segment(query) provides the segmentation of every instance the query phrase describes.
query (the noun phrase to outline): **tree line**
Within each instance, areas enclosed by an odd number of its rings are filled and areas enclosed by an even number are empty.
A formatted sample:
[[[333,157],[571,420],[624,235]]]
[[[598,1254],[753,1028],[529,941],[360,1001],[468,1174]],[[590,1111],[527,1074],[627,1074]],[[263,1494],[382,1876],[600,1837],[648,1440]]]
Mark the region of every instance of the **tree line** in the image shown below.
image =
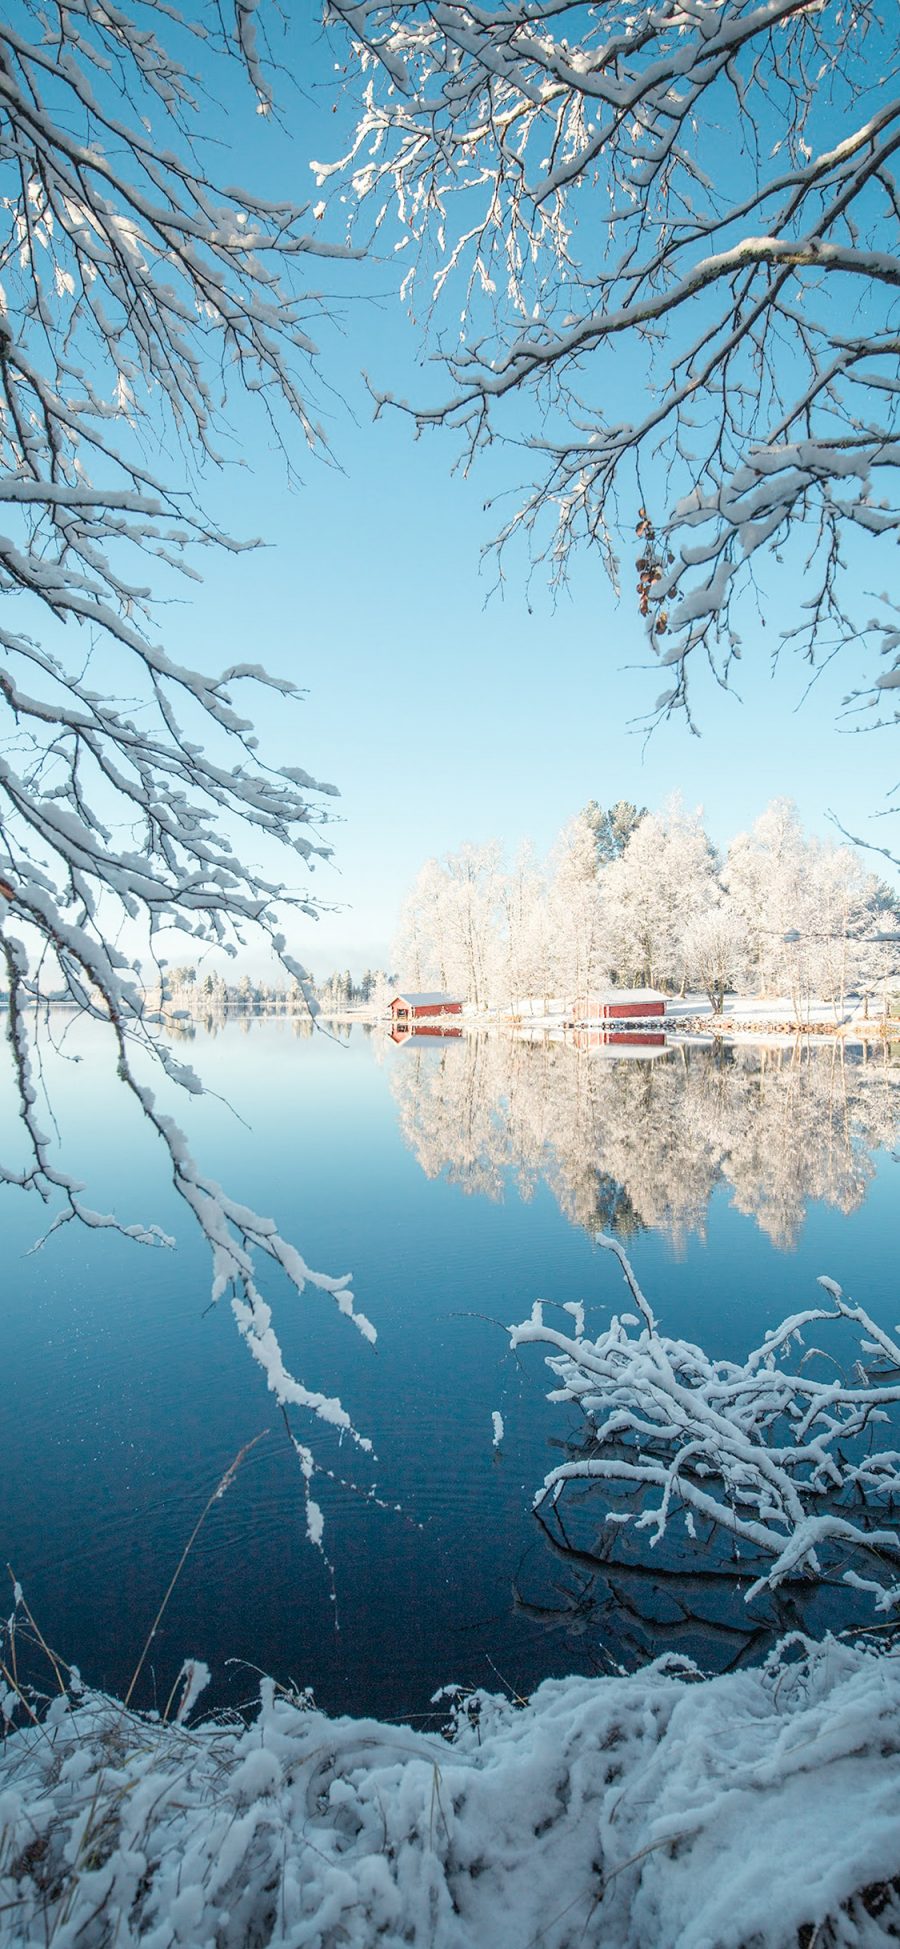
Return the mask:
[[[700,810],[689,811],[677,799],[655,812],[624,801],[605,809],[593,800],[566,824],[545,862],[526,843],[508,865],[500,841],[465,845],[450,857],[425,861],[404,903],[392,954],[401,979],[413,988],[451,990],[479,1007],[510,1004],[527,997],[582,997],[599,987],[645,985],[681,995],[698,988],[720,1013],[727,992],[788,997],[799,1015],[818,997],[840,1008],[851,993],[868,997],[900,978],[900,901],[851,847],[807,835],[792,801],[780,797],[721,853],[708,836]]]
[[[357,982],[348,970],[334,971],[319,982],[310,974],[304,983],[269,982],[244,974],[230,983],[216,970],[207,971],[191,963],[166,967],[161,976],[159,998],[163,1007],[202,1016],[233,1012],[263,1015],[285,1014],[305,1016],[309,1014],[308,994],[326,1014],[364,1007],[380,1015],[386,1012],[394,978],[382,970],[367,969]]]

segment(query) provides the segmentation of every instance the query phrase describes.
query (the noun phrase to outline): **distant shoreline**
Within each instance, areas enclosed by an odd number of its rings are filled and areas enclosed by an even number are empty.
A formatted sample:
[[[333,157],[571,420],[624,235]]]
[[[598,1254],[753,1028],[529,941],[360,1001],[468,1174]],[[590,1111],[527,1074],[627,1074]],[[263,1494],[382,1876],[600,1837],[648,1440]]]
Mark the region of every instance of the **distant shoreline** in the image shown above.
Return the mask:
[[[836,1023],[828,1004],[815,1004],[815,1012],[801,1022],[776,1006],[770,1014],[757,1013],[749,1002],[745,1010],[714,1014],[708,1006],[670,1014],[651,1025],[636,1017],[633,1021],[572,1023],[571,1015],[528,1016],[500,1007],[476,1011],[467,1007],[461,1016],[454,1018],[454,1028],[469,1034],[500,1031],[518,1036],[530,1031],[536,1040],[547,1037],[566,1042],[581,1030],[601,1030],[656,1033],[687,1046],[781,1046],[801,1040],[855,1046],[900,1044],[900,1017],[854,1014]],[[243,1004],[232,1000],[205,1007],[166,1004],[147,1007],[143,1017],[145,1024],[175,1028],[212,1021],[251,1021],[280,1020],[307,1024],[311,1033],[317,1023],[390,1030],[391,1018],[366,1006],[340,1009],[321,1007],[314,1018],[306,1008],[286,1005],[294,999],[286,995],[284,1007],[268,1001]],[[41,998],[42,1005],[78,1014],[78,1006],[69,999],[50,995]],[[0,993],[0,1011],[8,1007],[8,996]],[[686,1004],[676,1000],[673,1005],[679,1012]]]

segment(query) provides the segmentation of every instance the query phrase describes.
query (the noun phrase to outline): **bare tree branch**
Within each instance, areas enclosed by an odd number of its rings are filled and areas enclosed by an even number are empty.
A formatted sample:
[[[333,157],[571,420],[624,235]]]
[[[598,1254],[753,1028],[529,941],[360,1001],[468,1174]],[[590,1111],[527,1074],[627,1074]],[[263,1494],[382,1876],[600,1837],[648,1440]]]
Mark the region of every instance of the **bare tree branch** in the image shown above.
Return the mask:
[[[638,602],[668,680],[656,710],[686,706],[693,652],[703,651],[722,680],[741,651],[737,600],[767,555],[787,546],[803,570],[785,630],[813,662],[866,635],[879,660],[854,678],[854,699],[881,713],[900,679],[896,631],[856,613],[842,538],[898,536],[898,191],[893,171],[900,140],[897,33],[868,0],[849,12],[834,0],[643,0],[637,7],[604,0],[576,8],[556,0],[509,0],[492,10],[464,0],[386,6],[379,0],[330,0],[329,14],[349,31],[363,88],[354,142],[342,159],[318,164],[319,181],[353,194],[350,228],[381,224],[389,211],[412,262],[401,289],[441,326],[440,298],[453,294],[450,332],[435,341],[449,381],[444,398],[405,405],[419,427],[447,425],[461,433],[467,458],[498,437],[524,444],[534,461],[533,483],[496,539],[501,552],[518,535],[558,581],[579,544],[597,543],[618,586],[621,548],[639,533]]]

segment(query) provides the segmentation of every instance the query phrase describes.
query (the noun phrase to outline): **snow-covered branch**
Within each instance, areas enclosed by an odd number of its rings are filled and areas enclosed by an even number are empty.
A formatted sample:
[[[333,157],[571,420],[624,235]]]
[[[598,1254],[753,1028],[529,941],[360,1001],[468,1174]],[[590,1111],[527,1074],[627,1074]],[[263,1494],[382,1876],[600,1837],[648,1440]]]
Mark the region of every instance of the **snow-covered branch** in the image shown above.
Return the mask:
[[[843,592],[842,531],[897,534],[897,338],[893,295],[900,277],[900,198],[894,172],[900,136],[896,35],[869,0],[849,12],[835,0],[724,0],[589,4],[576,10],[552,0],[512,0],[490,11],[467,0],[385,6],[378,0],[329,0],[354,45],[361,90],[354,142],[342,158],[317,164],[319,183],[338,187],[379,234],[389,213],[405,266],[402,294],[441,324],[440,299],[452,290],[452,330],[435,340],[449,380],[444,397],[407,406],[419,425],[457,427],[469,454],[496,438],[512,438],[535,456],[534,482],[499,535],[500,548],[520,534],[556,580],[579,542],[598,543],[614,581],[627,580],[619,555],[639,535],[638,595],[653,647],[673,677],[657,709],[686,703],[691,652],[705,650],[721,675],[741,649],[734,600],[768,553],[794,543],[806,564],[795,634],[811,657],[870,632],[885,667],[857,674],[855,689],[881,709],[898,667],[891,628],[851,612]]]
[[[586,1337],[580,1316],[572,1333],[551,1327],[537,1302],[530,1320],[510,1329],[512,1347],[536,1344],[552,1349],[546,1360],[558,1383],[548,1398],[577,1404],[585,1417],[589,1438],[584,1456],[553,1468],[536,1497],[536,1507],[556,1503],[570,1483],[596,1484],[608,1501],[614,1520],[648,1532],[651,1548],[677,1523],[693,1539],[697,1528],[730,1537],[747,1568],[746,1601],[797,1574],[819,1577],[827,1570],[875,1597],[877,1610],[890,1611],[900,1600],[900,1540],[893,1511],[900,1484],[897,1424],[900,1407],[900,1344],[826,1277],[819,1281],[832,1303],[790,1316],[742,1364],[713,1360],[697,1345],[663,1336],[619,1242],[600,1238],[621,1264],[635,1311],[617,1315],[596,1341]],[[841,1327],[851,1328],[859,1347],[850,1375],[815,1344],[796,1356],[810,1329]]]
[[[108,945],[121,914],[226,944],[244,924],[260,924],[280,952],[279,901],[314,911],[292,884],[296,862],[329,852],[319,832],[333,788],[291,765],[275,771],[262,762],[239,692],[262,684],[290,694],[296,686],[248,663],[211,675],[172,660],[153,627],[143,556],[189,570],[185,552],[195,542],[240,547],[204,517],[186,478],[196,459],[219,460],[214,431],[232,390],[260,394],[273,428],[278,400],[310,446],[323,446],[300,372],[311,380],[314,349],[306,324],[323,306],[304,278],[310,255],[330,255],[302,206],[218,185],[197,159],[198,111],[219,63],[235,52],[266,105],[252,6],[237,8],[234,41],[170,13],[167,39],[150,24],[81,1],[47,11],[24,1],[0,27],[0,155],[8,228],[0,268],[0,496],[10,530],[0,541],[0,594],[24,598],[52,630],[52,648],[1,622],[0,709],[5,720],[0,775],[0,872],[7,886],[7,928],[21,921],[55,951],[66,986],[88,975],[110,1012],[140,1010],[137,988]],[[267,879],[241,859],[240,831],[247,842],[273,841],[286,861],[281,877]],[[186,479],[166,482],[144,456],[162,453],[173,427],[183,452]],[[196,35],[210,66],[200,85],[172,47]]]
[[[285,939],[286,915],[317,911],[297,874],[330,853],[324,830],[334,789],[295,765],[265,762],[243,699],[268,689],[296,697],[296,684],[247,661],[213,673],[176,660],[161,639],[153,601],[170,593],[173,570],[199,580],[190,552],[196,545],[244,548],[203,511],[196,478],[241,453],[225,415],[240,394],[257,403],[292,472],[291,445],[328,453],[313,402],[316,348],[310,329],[326,310],[309,277],[312,260],[349,254],[322,239],[307,204],[218,181],[209,168],[210,98],[237,63],[264,136],[271,95],[255,0],[236,0],[233,16],[151,5],[128,8],[18,0],[0,22],[0,514],[0,943],[9,995],[7,1038],[28,1156],[1,1175],[54,1207],[50,1230],[73,1218],[160,1244],[160,1231],[94,1212],[39,1126],[33,1068],[35,1010],[50,991],[106,1024],[119,1074],[162,1141],[173,1180],[212,1248],[214,1297],[231,1288],[238,1325],[278,1397],[349,1427],[341,1405],[305,1387],[285,1370],[253,1263],[275,1260],[295,1289],[321,1285],[370,1337],[344,1280],[312,1273],[271,1220],[250,1211],[198,1171],[181,1132],[147,1086],[147,1059],[190,1095],[203,1087],[156,1033],[142,975],[162,966],[160,932],[171,927],[231,953],[255,931],[316,1008],[307,975]]]

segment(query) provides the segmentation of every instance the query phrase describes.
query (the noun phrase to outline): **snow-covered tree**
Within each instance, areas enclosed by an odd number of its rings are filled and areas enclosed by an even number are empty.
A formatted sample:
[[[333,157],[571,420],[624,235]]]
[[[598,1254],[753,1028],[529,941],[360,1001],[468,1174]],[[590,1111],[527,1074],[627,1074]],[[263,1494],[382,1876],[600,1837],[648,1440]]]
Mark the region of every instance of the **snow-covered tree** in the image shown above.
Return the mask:
[[[547,983],[550,965],[546,883],[531,845],[527,843],[519,849],[510,869],[501,875],[499,889],[502,941],[501,950],[503,997],[511,1002],[540,992]]]
[[[176,662],[160,638],[151,597],[172,594],[174,571],[195,576],[191,545],[245,546],[222,533],[197,500],[197,481],[227,450],[226,411],[240,395],[262,401],[268,437],[322,447],[309,390],[315,375],[310,324],[323,313],[308,276],[311,259],[331,254],[305,204],[218,181],[204,158],[212,95],[242,65],[262,136],[271,102],[252,5],[238,0],[232,16],[162,7],[104,8],[89,0],[15,0],[0,21],[0,163],[4,235],[0,267],[0,487],[5,531],[0,542],[0,951],[9,989],[7,1037],[26,1140],[25,1161],[10,1160],[2,1176],[56,1207],[54,1225],[76,1216],[93,1225],[117,1223],[91,1210],[40,1126],[31,1071],[31,1012],[41,981],[108,1026],[117,1071],[167,1148],[175,1183],[212,1246],[215,1296],[232,1289],[236,1319],[277,1394],[347,1424],[339,1404],[311,1394],[284,1371],[254,1272],[254,1253],[276,1260],[299,1290],[310,1276],[337,1290],[346,1284],[314,1276],[274,1227],[203,1176],[146,1082],[148,1058],[191,1092],[201,1084],[152,1032],[136,958],[167,927],[227,947],[260,930],[291,976],[306,981],[283,936],[285,910],[314,911],[296,882],[298,866],[329,850],[321,834],[330,787],[301,769],[264,763],[241,699],[249,685],[290,693],[295,685],[244,662],[215,673]]]
[[[597,875],[596,833],[586,813],[580,813],[570,820],[559,837],[551,859],[548,901],[548,921],[551,979],[556,992],[574,997],[585,997],[589,991],[607,980],[609,965],[609,937]]]
[[[434,340],[448,372],[444,395],[412,404],[418,425],[455,427],[468,452],[527,429],[534,481],[503,529],[501,543],[523,530],[557,577],[578,541],[598,545],[616,582],[623,533],[636,557],[637,600],[667,675],[660,708],[684,701],[694,652],[705,649],[722,672],[740,650],[735,599],[764,557],[790,545],[805,571],[786,592],[798,641],[811,657],[872,632],[884,653],[856,681],[887,706],[900,683],[900,634],[893,614],[878,628],[848,606],[842,533],[852,528],[858,548],[898,530],[895,295],[900,276],[894,158],[900,125],[894,21],[871,0],[703,0],[591,0],[576,9],[551,0],[508,0],[488,10],[470,0],[330,0],[329,14],[345,23],[365,81],[353,143],[343,160],[322,160],[317,175],[360,209],[360,230],[393,207],[409,296],[419,278],[436,312],[445,296],[452,328]]]
[[[498,842],[478,846],[467,844],[441,861],[426,861],[404,903],[391,952],[402,982],[417,990],[433,988],[456,993],[480,1006],[487,1004],[499,978],[501,863]]]
[[[584,809],[584,816],[595,833],[597,864],[601,867],[620,857],[632,834],[647,811],[647,807],[637,808],[631,801],[621,800],[614,805],[605,809],[592,799]]]
[[[498,940],[498,907],[501,873],[501,849],[497,841],[480,846],[467,844],[447,859],[448,881],[448,932],[452,989],[459,990],[478,1007],[488,1005],[496,985],[496,955]]]
[[[367,1003],[369,1009],[376,1019],[381,1019],[387,1016],[392,990],[392,984],[389,976],[383,969],[372,971]]]
[[[879,884],[876,876],[865,871],[858,855],[847,846],[817,844],[811,861],[808,888],[811,899],[812,958],[816,991],[842,1012],[847,994],[864,984],[867,971],[877,976],[886,961],[884,950],[867,943],[867,936],[875,931]]]
[[[854,939],[854,982],[864,999],[867,1013],[871,997],[880,992],[884,1015],[889,1014],[892,997],[896,1014],[896,999],[900,992],[900,896],[876,876],[872,876],[862,924]]]
[[[742,922],[725,897],[720,897],[713,905],[695,914],[684,930],[682,949],[689,985],[696,984],[706,993],[715,1014],[723,1012],[726,991],[734,985],[736,972],[742,961],[744,940]]]
[[[687,973],[685,937],[692,921],[716,905],[718,894],[717,861],[698,811],[688,814],[677,800],[660,812],[645,815],[634,830],[621,856],[606,869],[603,878],[603,899],[609,918],[615,966],[626,980],[635,978],[653,985],[683,982]]]
[[[391,950],[392,960],[397,969],[399,982],[418,992],[434,987],[446,991],[448,980],[447,946],[445,942],[446,876],[437,859],[429,859],[423,865],[402,905]]]
[[[745,944],[743,974],[746,983],[764,993],[778,993],[793,978],[795,983],[801,971],[799,956],[795,953],[789,967],[787,949],[792,933],[800,940],[800,919],[806,916],[805,875],[806,862],[805,839],[794,802],[782,798],[772,801],[747,833],[738,835],[729,846],[723,875],[729,898],[745,929]]]
[[[800,1015],[813,998],[832,1000],[840,1014],[849,993],[875,988],[897,956],[890,942],[879,943],[878,934],[895,930],[891,896],[850,847],[822,841],[804,834],[795,805],[786,798],[773,801],[748,833],[738,835],[729,848],[724,874],[730,904],[744,930],[743,979],[763,992],[787,994]]]

